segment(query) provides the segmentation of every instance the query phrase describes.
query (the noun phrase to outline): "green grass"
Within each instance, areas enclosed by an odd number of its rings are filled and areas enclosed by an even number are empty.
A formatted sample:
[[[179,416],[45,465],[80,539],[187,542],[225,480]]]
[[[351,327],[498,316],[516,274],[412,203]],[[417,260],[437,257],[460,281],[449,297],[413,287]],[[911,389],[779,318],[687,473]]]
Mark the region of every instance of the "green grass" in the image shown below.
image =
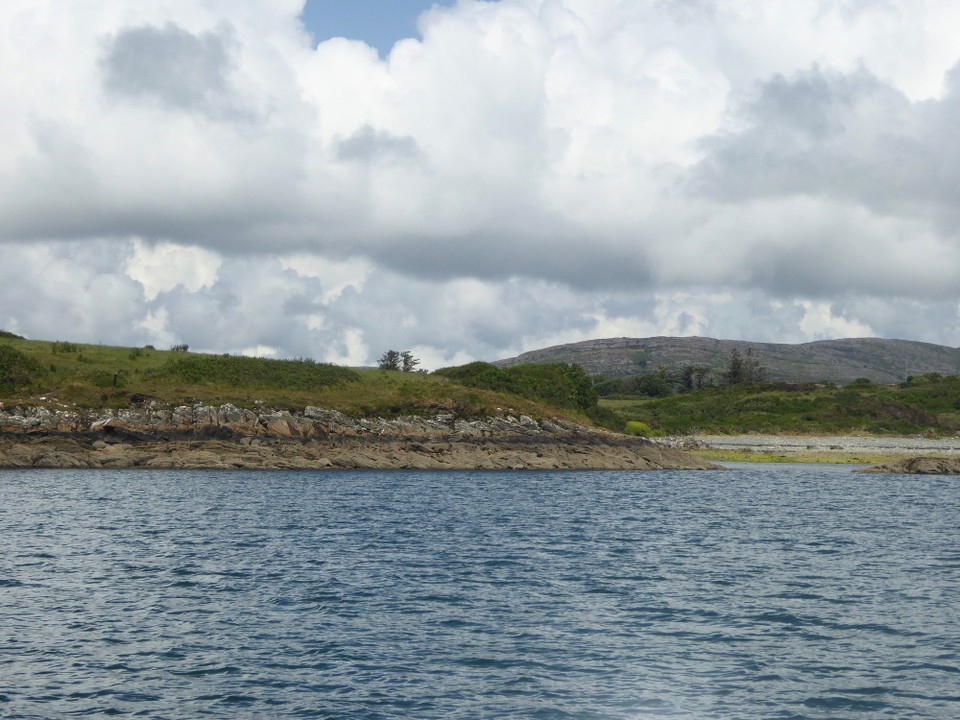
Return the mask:
[[[579,365],[567,365],[563,363],[525,364],[502,369],[488,363],[475,362],[462,366],[438,370],[435,374],[465,386],[507,393],[548,403],[554,406],[583,411],[596,407],[597,395],[592,382]]]
[[[229,402],[245,407],[261,406],[295,410],[311,405],[338,410],[354,417],[452,413],[468,418],[509,412],[542,418],[557,416],[588,422],[584,416],[572,408],[559,408],[541,400],[485,388],[468,387],[441,376],[376,370],[356,370],[305,360],[274,360],[71,343],[35,341],[0,335],[0,399],[7,407],[46,405],[54,408],[65,404],[86,408],[123,408],[154,400],[173,405],[200,403],[219,404]]]
[[[624,425],[631,421],[644,422],[656,431],[667,434],[713,433],[736,434],[753,432],[766,433],[807,433],[840,434],[858,432],[901,435],[919,434],[944,435],[960,432],[960,377],[925,376],[899,386],[883,386],[866,383],[854,383],[845,387],[775,386],[715,388],[663,398],[640,398],[600,399],[600,407],[614,413]]]
[[[351,369],[304,360],[274,360],[71,343],[30,341],[0,331],[0,399],[8,408],[20,405],[73,405],[83,408],[130,407],[152,399],[175,405],[201,403],[297,409],[312,405],[338,410],[355,417],[450,413],[469,418],[508,412],[541,418],[558,416],[624,431],[631,421],[633,430],[650,435],[704,433],[736,434],[749,432],[843,434],[851,433],[948,435],[960,431],[960,377],[923,376],[893,387],[857,382],[842,388],[810,385],[715,388],[663,398],[603,398],[596,406],[592,386],[579,369],[559,364],[531,365],[503,370],[482,362],[427,374]]]

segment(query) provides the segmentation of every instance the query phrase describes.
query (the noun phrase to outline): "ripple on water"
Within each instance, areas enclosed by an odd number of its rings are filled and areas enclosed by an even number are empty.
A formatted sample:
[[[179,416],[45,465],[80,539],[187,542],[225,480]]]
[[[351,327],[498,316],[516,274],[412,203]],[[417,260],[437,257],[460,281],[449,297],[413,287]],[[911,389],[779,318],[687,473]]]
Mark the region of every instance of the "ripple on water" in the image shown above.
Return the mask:
[[[960,520],[960,489],[956,483],[918,484],[849,476],[844,469],[771,468],[719,473],[383,473],[11,472],[0,477],[0,507],[18,509],[0,516],[0,716],[15,718],[126,715],[150,717],[489,718],[943,718],[960,716],[960,645],[956,633],[960,564],[953,539]]]

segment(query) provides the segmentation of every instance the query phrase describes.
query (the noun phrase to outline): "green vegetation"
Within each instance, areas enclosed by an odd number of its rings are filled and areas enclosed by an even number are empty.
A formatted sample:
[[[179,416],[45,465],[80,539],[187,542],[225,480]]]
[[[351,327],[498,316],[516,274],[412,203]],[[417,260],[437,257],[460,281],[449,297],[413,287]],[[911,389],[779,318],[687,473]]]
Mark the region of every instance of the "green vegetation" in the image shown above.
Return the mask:
[[[586,411],[596,406],[598,396],[590,379],[579,365],[569,365],[562,363],[538,364],[527,364],[501,369],[489,363],[476,362],[462,366],[437,370],[435,374],[465,386],[503,392],[541,401],[557,407]]]
[[[0,393],[12,393],[22,388],[28,387],[45,375],[44,368],[36,360],[13,348],[5,345],[0,345]]]
[[[640,437],[650,437],[655,434],[651,427],[644,422],[636,421],[628,421],[625,425],[624,430],[625,434]]]
[[[733,434],[753,432],[768,433],[844,433],[863,432],[906,435],[924,433],[933,435],[950,434],[960,431],[960,376],[946,377],[932,375],[911,379],[898,386],[883,386],[860,380],[844,387],[820,385],[737,385],[729,387],[713,387],[690,393],[660,398],[634,397],[605,398],[600,401],[600,406],[614,412],[623,425],[632,420],[647,423],[654,431],[669,434],[712,433]]]
[[[385,370],[407,372],[415,372],[420,360],[414,357],[410,351],[405,351],[387,350],[381,357],[378,362],[378,369]]]
[[[356,370],[304,360],[279,360],[189,353],[181,348],[159,351],[150,346],[135,348],[56,342],[30,341],[8,335],[0,336],[0,398],[9,408],[18,405],[47,405],[53,407],[70,404],[83,408],[128,407],[154,400],[174,405],[199,403],[219,404],[229,402],[245,407],[262,406],[293,410],[312,405],[338,410],[354,417],[452,413],[465,418],[495,415],[499,408],[537,417],[585,418],[570,403],[558,408],[533,395],[518,396],[499,388],[470,386],[439,375],[377,370]],[[592,392],[591,382],[581,374],[580,389]]]
[[[878,385],[863,378],[843,387],[821,384],[757,384],[757,366],[747,373],[755,381],[721,385],[711,382],[700,386],[696,367],[615,381],[592,381],[580,366],[561,363],[531,364],[502,368],[479,362],[431,373],[356,370],[305,360],[280,360],[191,353],[181,348],[161,352],[150,346],[135,348],[27,340],[5,332],[0,333],[0,398],[7,406],[72,404],[83,408],[127,407],[155,399],[168,404],[219,403],[292,409],[313,405],[339,410],[354,417],[450,413],[466,418],[493,415],[503,411],[540,417],[558,416],[598,424],[614,430],[647,437],[696,433],[854,433],[947,435],[960,432],[960,376],[922,375],[895,386]]]
[[[188,355],[181,352],[181,356],[168,360],[163,366],[145,375],[148,379],[165,378],[191,384],[223,384],[239,388],[263,388],[307,391],[359,380],[358,373],[349,369],[327,364],[319,364],[311,360],[273,360],[240,356]]]

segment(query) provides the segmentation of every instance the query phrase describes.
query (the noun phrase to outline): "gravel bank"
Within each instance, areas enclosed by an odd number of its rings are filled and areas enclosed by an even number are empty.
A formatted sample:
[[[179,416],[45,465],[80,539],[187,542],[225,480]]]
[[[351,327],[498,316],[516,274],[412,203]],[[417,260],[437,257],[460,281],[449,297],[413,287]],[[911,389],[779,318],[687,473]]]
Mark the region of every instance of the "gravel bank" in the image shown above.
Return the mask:
[[[934,439],[914,436],[902,437],[878,436],[812,436],[790,435],[753,435],[733,436],[711,435],[694,435],[685,437],[665,438],[664,442],[671,447],[690,450],[703,449],[781,453],[779,454],[832,453],[844,454],[857,453],[876,455],[935,455],[939,457],[960,457],[960,437]]]

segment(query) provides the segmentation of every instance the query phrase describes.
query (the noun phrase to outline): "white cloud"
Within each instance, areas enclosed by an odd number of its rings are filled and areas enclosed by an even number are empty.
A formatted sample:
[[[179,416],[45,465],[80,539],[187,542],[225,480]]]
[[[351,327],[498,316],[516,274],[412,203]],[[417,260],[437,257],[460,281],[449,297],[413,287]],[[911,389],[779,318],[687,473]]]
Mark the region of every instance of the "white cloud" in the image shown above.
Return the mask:
[[[164,344],[179,342],[225,352],[266,349],[358,364],[392,347],[415,348],[433,364],[501,356],[550,342],[612,334],[698,334],[792,340],[868,332],[960,343],[954,290],[960,285],[960,237],[956,234],[960,157],[953,127],[960,104],[960,54],[952,31],[960,25],[960,5],[946,0],[823,0],[782,4],[752,0],[463,0],[451,8],[435,7],[420,18],[421,40],[403,40],[384,60],[360,41],[331,40],[314,49],[298,20],[301,0],[244,2],[7,0],[0,9],[7,36],[0,57],[0,228],[3,316],[8,326],[33,336]]]
[[[124,268],[127,275],[143,285],[146,301],[154,300],[160,292],[167,292],[180,285],[192,292],[212,285],[216,280],[222,260],[216,253],[197,247],[187,247],[170,243],[161,243],[149,245],[136,238],[133,242],[133,254],[128,259]]]

